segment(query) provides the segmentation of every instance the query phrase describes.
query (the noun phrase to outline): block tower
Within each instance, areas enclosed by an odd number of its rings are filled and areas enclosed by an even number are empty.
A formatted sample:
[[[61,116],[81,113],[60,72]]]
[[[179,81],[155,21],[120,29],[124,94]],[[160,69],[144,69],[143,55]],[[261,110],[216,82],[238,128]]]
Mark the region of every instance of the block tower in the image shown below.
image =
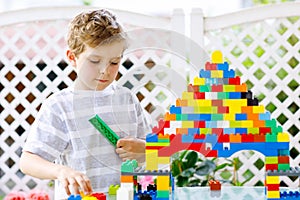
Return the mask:
[[[288,133],[282,133],[282,126],[277,126],[276,120],[271,118],[270,113],[266,111],[264,105],[259,105],[258,101],[247,88],[246,83],[240,83],[240,77],[235,75],[235,71],[229,68],[228,62],[223,62],[222,52],[217,51],[212,53],[212,62],[206,63],[205,68],[200,71],[199,76],[194,78],[194,83],[189,85],[186,91],[182,93],[182,97],[176,101],[175,105],[171,106],[169,111],[165,114],[164,119],[159,121],[158,126],[153,128],[152,133],[147,135],[146,140],[146,170],[155,170],[159,169],[160,164],[170,164],[170,156],[179,151],[184,150],[193,150],[202,154],[206,157],[228,157],[241,150],[254,150],[260,152],[265,155],[265,170],[272,171],[289,170],[289,137]],[[267,189],[266,194],[268,199],[280,199],[279,182],[279,178],[276,174],[267,174],[265,183]]]

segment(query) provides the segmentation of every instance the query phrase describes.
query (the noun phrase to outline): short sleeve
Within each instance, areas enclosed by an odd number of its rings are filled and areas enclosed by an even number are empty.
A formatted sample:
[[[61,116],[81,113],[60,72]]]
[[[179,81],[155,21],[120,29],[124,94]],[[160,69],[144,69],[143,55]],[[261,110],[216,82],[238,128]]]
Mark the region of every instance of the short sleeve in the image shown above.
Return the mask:
[[[47,160],[52,162],[59,157],[66,148],[68,144],[69,139],[67,133],[65,124],[61,117],[60,112],[59,105],[53,101],[53,97],[52,100],[48,99],[45,102],[42,106],[32,125],[25,144],[22,151],[27,151],[35,154]]]

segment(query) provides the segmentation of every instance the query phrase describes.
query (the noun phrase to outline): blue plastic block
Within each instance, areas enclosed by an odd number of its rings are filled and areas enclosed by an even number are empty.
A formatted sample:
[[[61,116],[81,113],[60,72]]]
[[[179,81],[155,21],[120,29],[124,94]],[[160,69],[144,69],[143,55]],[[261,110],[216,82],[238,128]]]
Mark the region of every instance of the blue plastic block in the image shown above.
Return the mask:
[[[206,71],[208,70],[201,69],[200,72],[199,77],[202,78],[211,78],[211,71]]]
[[[235,114],[235,120],[247,120],[247,114],[245,113],[241,113],[243,114]]]
[[[190,134],[182,134],[182,143],[193,143],[194,141],[194,136]]]
[[[230,71],[224,71],[223,75],[225,79],[226,78],[234,78],[235,76],[235,71],[231,69]]]
[[[247,134],[247,128],[235,128],[235,133],[242,134]]]
[[[270,120],[271,119],[271,115],[270,112],[265,112],[267,113],[260,113],[259,116],[259,120]]]
[[[158,142],[158,138],[157,134],[151,133],[149,134],[147,134],[146,137],[146,142]]]
[[[200,114],[200,119],[198,120],[209,121],[211,120],[211,114]]]
[[[224,134],[235,134],[235,128],[224,128]]]
[[[208,128],[216,128],[217,126],[217,121],[205,121],[205,127]]]
[[[68,200],[80,200],[83,198],[78,194],[76,195],[70,195],[68,198]]]
[[[187,120],[193,121],[202,120],[200,118],[200,114],[187,114]]]
[[[223,62],[225,63],[221,63],[217,64],[217,69],[219,70],[228,71],[229,67],[229,66],[228,62]]]
[[[188,134],[190,135],[199,134],[200,133],[199,128],[188,128]]]
[[[205,84],[208,85],[214,85],[218,84],[219,80],[218,82],[219,78],[206,78],[205,80]]]
[[[214,134],[213,134],[206,134],[206,136],[204,140],[205,143],[211,143],[213,147],[217,142],[218,138],[218,136]]]
[[[229,99],[241,99],[241,92],[229,92]]]
[[[223,78],[219,80],[220,83],[218,84],[227,85],[229,84],[229,79],[227,78]]]
[[[181,114],[182,113],[181,110],[182,110],[181,107],[177,107],[173,105],[170,107],[170,114]]]

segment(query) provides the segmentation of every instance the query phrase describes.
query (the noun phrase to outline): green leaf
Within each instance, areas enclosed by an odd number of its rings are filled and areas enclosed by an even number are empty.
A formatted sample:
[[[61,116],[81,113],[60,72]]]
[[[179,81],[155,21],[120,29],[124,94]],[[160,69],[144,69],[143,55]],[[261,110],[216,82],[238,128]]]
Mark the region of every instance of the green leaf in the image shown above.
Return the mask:
[[[215,170],[216,168],[216,164],[213,162],[209,160],[206,160],[200,164],[196,169],[195,175],[196,174],[200,176],[208,175],[209,174]]]
[[[194,166],[196,163],[198,159],[198,153],[194,151],[188,151],[190,152],[186,155],[185,160],[186,158],[186,162],[184,163],[186,168],[189,168],[194,167]]]
[[[174,177],[178,176],[181,172],[181,168],[180,170],[181,165],[181,161],[177,160],[174,160],[171,165],[171,170],[173,178]]]
[[[181,176],[186,177],[190,177],[194,175],[192,174],[194,174],[196,170],[193,168],[189,168],[185,170],[181,173]]]
[[[223,164],[216,166],[216,167],[214,171],[215,172],[224,168],[231,165],[232,164],[227,163],[223,163]]]
[[[182,187],[187,185],[188,183],[188,178],[187,177],[183,177],[179,175],[177,178],[177,180],[176,184],[178,187]]]

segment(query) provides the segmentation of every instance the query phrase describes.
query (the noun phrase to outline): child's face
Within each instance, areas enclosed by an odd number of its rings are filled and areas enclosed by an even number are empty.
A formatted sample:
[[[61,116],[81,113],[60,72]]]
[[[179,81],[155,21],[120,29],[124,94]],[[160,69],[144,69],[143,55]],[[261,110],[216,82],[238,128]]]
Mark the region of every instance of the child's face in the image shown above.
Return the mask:
[[[117,75],[120,63],[124,49],[124,42],[114,42],[106,45],[97,46],[99,47],[94,48],[87,46],[84,52],[79,55],[78,58],[74,58],[75,60],[73,64],[77,70],[77,78],[75,82],[75,89],[82,90],[103,90],[112,83],[115,79]]]

